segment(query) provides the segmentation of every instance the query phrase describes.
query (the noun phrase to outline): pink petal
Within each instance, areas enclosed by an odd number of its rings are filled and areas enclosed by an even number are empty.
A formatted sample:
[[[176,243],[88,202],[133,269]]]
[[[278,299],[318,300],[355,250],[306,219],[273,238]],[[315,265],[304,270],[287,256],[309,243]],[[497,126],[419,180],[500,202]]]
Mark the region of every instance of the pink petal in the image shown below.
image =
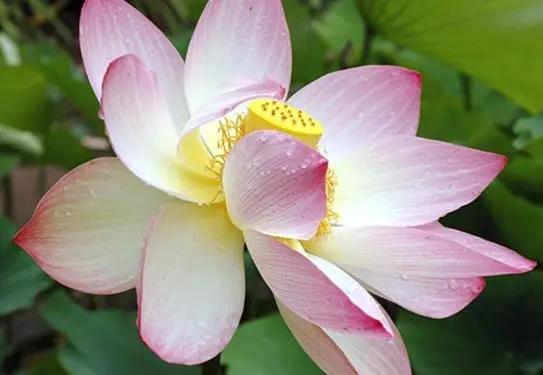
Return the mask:
[[[231,83],[233,79],[257,82],[267,79],[277,82],[288,91],[291,72],[291,49],[288,29],[280,0],[210,0],[207,4],[194,32],[187,54],[185,91],[191,112],[196,110],[217,93],[225,91],[225,86]]]
[[[324,125],[325,132],[320,144],[333,161],[365,145],[371,144],[379,137],[398,134],[415,135],[417,130],[420,109],[421,79],[417,72],[393,66],[365,66],[331,73],[313,82],[296,93],[287,103],[305,111]]]
[[[223,186],[225,198],[230,216],[235,225],[242,230],[251,229],[271,235],[293,238],[310,239],[316,232],[320,222],[326,214],[326,205],[325,182],[328,163],[319,153],[294,138],[276,131],[258,131],[246,136],[236,144],[226,160],[223,175]]]
[[[328,375],[411,375],[409,360],[401,337],[387,316],[387,319],[394,331],[393,338],[382,338],[362,333],[352,334],[323,329],[299,317],[284,305],[278,301],[279,309],[288,326],[302,347],[318,366]]]
[[[42,269],[59,282],[71,288],[88,293],[99,294],[108,294],[121,292],[134,287],[141,247],[151,217],[161,204],[170,200],[169,196],[142,183],[115,158],[101,158],[89,162],[75,169],[62,178],[40,201],[32,218],[15,236],[14,241],[32,256]]]
[[[335,200],[335,208],[340,217],[341,224],[349,226],[372,225],[410,226],[426,224],[473,201],[495,178],[505,165],[507,159],[503,156],[436,141],[416,137],[396,135],[377,139],[372,145],[351,154],[337,163],[335,167],[338,183]]]
[[[183,60],[165,35],[138,11],[125,1],[119,0],[86,0],[82,9],[80,23],[80,42],[82,55],[86,71],[91,84],[98,98],[101,97],[103,79],[108,65],[119,57],[128,54],[132,54],[136,56],[155,73],[162,88],[173,118],[177,126],[181,128],[188,119],[189,114],[184,97]]]
[[[180,134],[173,122],[155,74],[147,69],[139,59],[132,55],[126,55],[114,61],[110,66],[106,74],[103,87],[102,108],[109,138],[116,153],[126,166],[136,175],[147,183],[174,196],[198,203],[208,203],[217,195],[218,189],[216,182],[202,178],[197,179],[182,168],[177,156],[177,144]]]
[[[537,262],[527,259],[515,252],[507,248],[473,235],[456,230],[447,228],[436,222],[432,224],[418,228],[447,240],[454,241],[467,248],[499,263],[501,267],[497,267],[491,271],[485,271],[481,276],[486,276],[523,273],[531,271],[537,264]]]
[[[321,327],[339,330],[343,332],[366,332],[386,336],[391,332],[390,326],[384,317],[380,308],[370,295],[353,279],[332,264],[322,259],[292,249],[273,238],[254,231],[244,231],[245,241],[253,259],[262,276],[276,297],[298,315]]]
[[[377,227],[360,227],[362,228],[338,230],[311,243],[309,249],[315,254],[337,264],[364,284],[368,286],[369,290],[421,315],[437,318],[443,318],[454,314],[469,304],[484,289],[484,281],[479,276],[506,272],[510,269],[501,263],[467,248],[456,242],[445,239],[422,230],[411,228]]]
[[[163,206],[155,217],[147,239],[142,260],[142,268],[137,288],[139,309],[138,322],[142,339],[155,353],[168,362],[192,365],[201,363],[217,355],[228,343],[237,327],[242,313],[245,294],[243,255],[243,239],[241,233],[233,227],[222,205],[206,206],[177,202]]]
[[[281,99],[285,94],[285,88],[279,84],[267,79],[256,82],[251,82],[239,87],[233,86],[228,90],[213,96],[197,110],[193,111],[192,116],[186,125],[183,131],[184,135],[192,131],[198,127],[226,115],[238,106],[253,99],[269,97],[267,98]]]

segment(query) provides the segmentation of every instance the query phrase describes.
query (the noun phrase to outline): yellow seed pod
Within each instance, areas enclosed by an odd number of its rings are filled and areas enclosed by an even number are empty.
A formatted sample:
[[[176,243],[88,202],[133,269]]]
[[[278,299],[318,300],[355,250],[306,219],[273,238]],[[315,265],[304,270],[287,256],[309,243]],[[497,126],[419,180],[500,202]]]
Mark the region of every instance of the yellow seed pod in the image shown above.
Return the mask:
[[[315,149],[323,133],[323,128],[319,121],[312,118],[306,113],[287,104],[279,101],[267,99],[259,99],[251,102],[248,107],[247,115],[245,121],[245,129],[247,134],[255,131],[266,130],[273,130],[282,132],[291,135],[311,147]]]

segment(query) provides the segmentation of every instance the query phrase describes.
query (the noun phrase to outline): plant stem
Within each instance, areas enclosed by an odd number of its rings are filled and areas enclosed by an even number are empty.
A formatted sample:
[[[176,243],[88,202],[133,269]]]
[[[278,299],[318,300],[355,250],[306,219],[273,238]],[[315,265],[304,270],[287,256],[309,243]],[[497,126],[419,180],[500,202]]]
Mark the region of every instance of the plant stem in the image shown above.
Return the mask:
[[[6,175],[8,176],[3,177],[1,181],[2,188],[3,192],[3,203],[5,216],[10,219],[13,219],[13,192],[12,179],[11,175]]]
[[[221,354],[220,352],[217,356],[204,363],[202,367],[202,375],[219,375],[220,373],[221,368],[220,361]]]
[[[463,101],[465,110],[469,112],[473,109],[472,97],[471,92],[472,85],[471,84],[471,80],[469,76],[465,74],[461,74],[461,84],[463,96]]]
[[[360,65],[368,65],[371,53],[372,43],[375,33],[373,29],[369,24],[367,21],[364,24],[364,39],[363,44],[362,57]]]

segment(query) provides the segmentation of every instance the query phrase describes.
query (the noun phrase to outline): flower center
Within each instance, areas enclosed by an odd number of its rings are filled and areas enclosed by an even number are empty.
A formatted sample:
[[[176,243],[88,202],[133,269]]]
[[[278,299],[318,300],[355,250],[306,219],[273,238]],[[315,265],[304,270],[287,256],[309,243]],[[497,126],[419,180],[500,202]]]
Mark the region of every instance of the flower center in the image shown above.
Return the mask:
[[[246,135],[255,131],[272,130],[288,134],[304,143],[315,150],[323,133],[323,128],[321,124],[306,113],[287,104],[273,100],[259,99],[250,102],[246,115],[239,115],[233,119],[225,118],[219,121],[218,130],[217,153],[213,155],[206,170],[217,181],[222,190],[222,174],[227,157],[237,142]],[[316,236],[321,236],[329,234],[333,225],[337,222],[338,216],[333,209],[337,180],[336,176],[333,170],[329,168],[327,172],[325,189],[327,200],[326,204],[327,214],[320,224]]]

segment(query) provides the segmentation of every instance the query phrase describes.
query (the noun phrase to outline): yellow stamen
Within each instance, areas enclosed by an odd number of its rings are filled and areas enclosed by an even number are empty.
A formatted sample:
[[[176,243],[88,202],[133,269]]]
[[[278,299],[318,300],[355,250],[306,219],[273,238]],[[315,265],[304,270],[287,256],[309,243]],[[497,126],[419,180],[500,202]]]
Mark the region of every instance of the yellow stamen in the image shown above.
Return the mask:
[[[294,108],[287,104],[278,101],[265,99],[259,99],[251,102],[248,107],[248,111],[246,119],[246,134],[256,131],[263,130],[274,130],[289,134],[313,148],[316,148],[319,141],[323,133],[323,127],[318,121],[312,118],[306,112]]]
[[[327,172],[325,189],[326,193],[327,202],[326,203],[327,212],[326,217],[322,220],[320,224],[317,232],[316,237],[324,236],[330,234],[332,229],[333,225],[337,224],[339,216],[334,210],[333,202],[334,202],[337,184],[337,178],[335,172],[329,168]]]
[[[231,151],[236,143],[245,135],[245,120],[243,116],[239,115],[233,121],[226,118],[219,122],[218,132],[219,134],[217,147],[220,152],[212,157],[209,166],[206,167],[206,171],[210,173],[217,181],[221,183],[221,189],[222,187],[222,176],[225,162],[228,155]]]

